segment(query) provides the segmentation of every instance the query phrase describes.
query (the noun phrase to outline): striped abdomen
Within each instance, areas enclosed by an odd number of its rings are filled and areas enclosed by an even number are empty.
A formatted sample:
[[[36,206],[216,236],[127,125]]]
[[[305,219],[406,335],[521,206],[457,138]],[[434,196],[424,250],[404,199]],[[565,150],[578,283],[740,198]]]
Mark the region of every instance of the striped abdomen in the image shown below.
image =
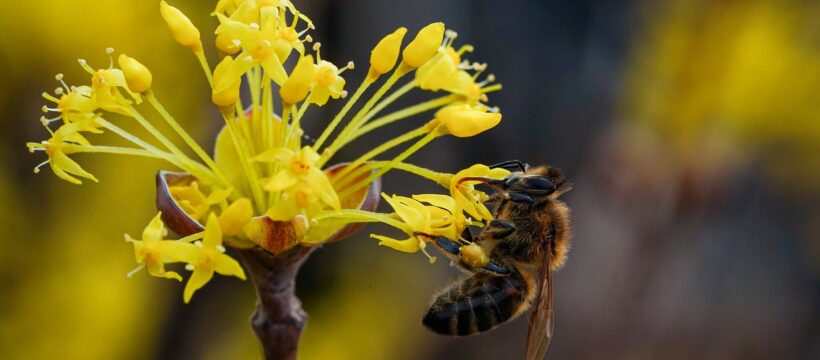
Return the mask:
[[[424,325],[433,331],[440,334],[461,336],[474,334],[489,330],[521,313],[527,301],[527,289],[521,275],[515,270],[510,276],[498,276],[485,273],[478,273],[463,281],[452,285],[439,294],[429,308],[422,321]]]

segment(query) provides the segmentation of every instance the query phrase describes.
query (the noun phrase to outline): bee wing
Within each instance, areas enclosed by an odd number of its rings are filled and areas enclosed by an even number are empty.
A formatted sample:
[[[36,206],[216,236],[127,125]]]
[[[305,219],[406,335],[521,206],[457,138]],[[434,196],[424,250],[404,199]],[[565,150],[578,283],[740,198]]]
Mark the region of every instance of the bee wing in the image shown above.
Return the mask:
[[[547,246],[539,272],[538,285],[538,293],[536,297],[534,307],[530,317],[525,360],[543,360],[554,332],[554,320],[552,304],[552,285],[551,272],[549,266],[549,257],[551,253],[551,249]]]

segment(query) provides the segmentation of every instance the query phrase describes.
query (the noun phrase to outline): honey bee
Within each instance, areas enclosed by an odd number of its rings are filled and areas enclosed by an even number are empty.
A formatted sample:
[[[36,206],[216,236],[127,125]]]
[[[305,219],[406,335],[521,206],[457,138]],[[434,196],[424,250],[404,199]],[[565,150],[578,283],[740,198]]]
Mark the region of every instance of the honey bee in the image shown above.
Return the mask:
[[[462,236],[471,244],[467,245],[444,237],[437,238],[434,243],[438,249],[471,276],[444,289],[434,297],[422,321],[425,326],[436,333],[455,336],[465,336],[487,331],[515,318],[531,308],[526,354],[526,360],[543,360],[554,330],[551,272],[562,267],[566,260],[570,238],[569,208],[558,197],[572,188],[559,169],[546,166],[532,168],[518,161],[510,161],[492,165],[515,171],[502,180],[477,177],[465,178],[460,181],[482,182],[498,190],[486,202],[495,204],[493,211],[494,219],[483,228],[474,242],[468,228]],[[484,256],[485,261],[475,261],[478,255]]]

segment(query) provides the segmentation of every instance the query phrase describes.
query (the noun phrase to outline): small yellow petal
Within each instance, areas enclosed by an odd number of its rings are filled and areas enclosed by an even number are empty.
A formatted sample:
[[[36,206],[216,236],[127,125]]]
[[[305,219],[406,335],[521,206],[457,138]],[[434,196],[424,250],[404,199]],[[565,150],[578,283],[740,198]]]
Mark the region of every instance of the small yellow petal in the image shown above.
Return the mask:
[[[223,254],[219,254],[216,259],[214,270],[218,273],[222,275],[229,276],[234,276],[242,280],[246,280],[246,276],[240,264],[234,259],[227,255]]]
[[[219,221],[220,227],[225,235],[230,236],[235,236],[240,234],[243,227],[250,221],[253,214],[252,202],[246,198],[240,198],[231,204],[219,217]]]
[[[396,250],[409,253],[413,253],[417,252],[421,249],[420,242],[416,238],[412,237],[408,239],[404,240],[399,240],[379,235],[371,234],[371,238],[374,238],[380,240],[379,245],[389,247]]]
[[[197,290],[201,288],[211,280],[214,274],[214,270],[209,270],[200,268],[196,268],[187,282],[184,290],[183,297],[185,304],[189,303],[193,295]]]
[[[215,248],[222,244],[222,238],[223,234],[220,225],[219,221],[215,214],[211,213],[206,224],[203,238],[202,243],[205,248]]]

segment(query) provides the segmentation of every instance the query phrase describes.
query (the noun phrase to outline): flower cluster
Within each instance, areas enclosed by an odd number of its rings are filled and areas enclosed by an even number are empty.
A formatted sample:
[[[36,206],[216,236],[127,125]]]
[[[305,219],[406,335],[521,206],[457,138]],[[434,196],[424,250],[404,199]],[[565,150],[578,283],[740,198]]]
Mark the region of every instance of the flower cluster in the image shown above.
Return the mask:
[[[76,184],[97,179],[69,156],[79,153],[105,153],[161,159],[191,176],[188,181],[169,185],[167,190],[177,207],[203,230],[178,240],[167,240],[161,213],[151,220],[140,241],[125,237],[134,246],[137,262],[152,276],[181,280],[179,273],[165,269],[166,264],[183,263],[191,273],[184,291],[185,302],[216,273],[246,278],[239,264],[225,253],[224,245],[236,248],[258,246],[275,253],[297,246],[313,246],[328,241],[329,235],[351,223],[382,222],[393,226],[410,236],[404,241],[374,234],[381,244],[405,252],[424,251],[426,243],[439,236],[457,239],[467,226],[484,224],[493,218],[483,203],[488,197],[464,177],[503,178],[508,172],[478,164],[455,174],[439,173],[404,161],[434,139],[448,136],[473,137],[497,125],[502,118],[497,108],[489,106],[487,94],[501,88],[492,75],[483,75],[488,66],[464,59],[473,49],[468,45],[455,47],[456,34],[437,21],[419,30],[411,41],[405,42],[406,28],[401,27],[383,37],[372,49],[368,68],[357,88],[348,93],[346,77],[354,71],[353,61],[339,66],[321,56],[321,46],[310,37],[314,24],[288,0],[219,0],[213,13],[218,20],[215,45],[221,60],[211,68],[198,29],[181,11],[162,0],[159,10],[175,40],[196,55],[211,87],[211,99],[223,116],[224,126],[218,136],[213,156],[199,145],[167,111],[153,91],[153,75],[146,65],[122,53],[114,59],[114,49],[106,50],[112,60],[106,68],[95,68],[83,60],[78,61],[91,78],[89,85],[69,86],[59,74],[60,89],[42,96],[53,104],[43,107],[42,123],[51,136],[46,141],[28,143],[30,152],[43,151],[49,158],[35,168],[35,172],[47,163],[58,177]],[[356,209],[372,182],[394,168],[435,181],[450,193],[406,196],[383,196],[395,212],[387,214]],[[380,128],[425,113],[433,114],[411,131],[388,140],[345,164],[328,166],[341,149],[362,136]],[[307,141],[300,122],[309,109],[326,105],[332,99],[346,101],[315,141]],[[293,225],[293,239],[286,244],[273,244],[259,232],[260,219]],[[412,90],[443,94],[423,102],[385,114],[385,109]],[[88,138],[107,131],[127,141],[131,146],[94,145]],[[145,110],[153,110],[183,143],[175,142],[148,119]],[[128,126],[138,126],[150,133],[150,140],[135,136]],[[382,161],[378,158],[396,149],[404,149]],[[249,90],[246,99],[239,95],[243,86]]]

